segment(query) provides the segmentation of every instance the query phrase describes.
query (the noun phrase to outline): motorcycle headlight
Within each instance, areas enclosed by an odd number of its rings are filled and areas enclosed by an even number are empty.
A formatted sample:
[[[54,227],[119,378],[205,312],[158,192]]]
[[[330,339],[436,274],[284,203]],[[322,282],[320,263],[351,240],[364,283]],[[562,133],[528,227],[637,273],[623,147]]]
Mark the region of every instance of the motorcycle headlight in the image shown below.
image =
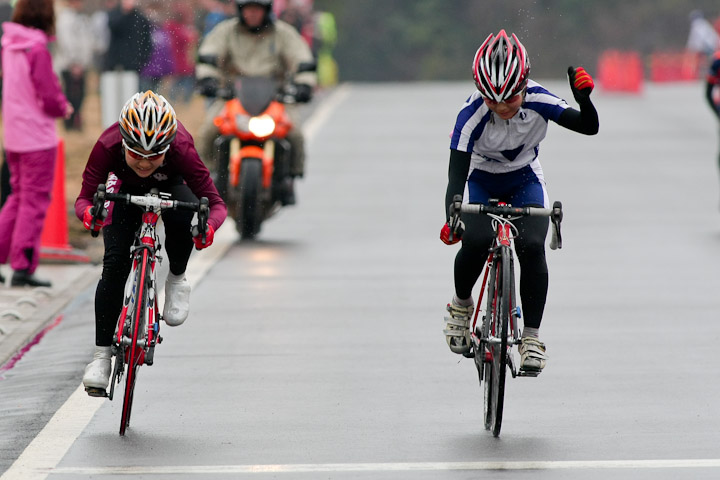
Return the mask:
[[[266,137],[272,134],[275,129],[275,123],[273,119],[268,115],[262,115],[262,116],[250,118],[248,126],[249,131],[253,134],[258,137]]]

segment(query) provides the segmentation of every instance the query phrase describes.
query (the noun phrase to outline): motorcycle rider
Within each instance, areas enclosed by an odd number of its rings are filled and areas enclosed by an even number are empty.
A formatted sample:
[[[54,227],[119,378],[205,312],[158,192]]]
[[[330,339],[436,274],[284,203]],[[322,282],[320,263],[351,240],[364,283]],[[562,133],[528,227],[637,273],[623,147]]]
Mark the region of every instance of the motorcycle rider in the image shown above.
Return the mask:
[[[310,48],[292,26],[275,18],[272,0],[236,0],[238,16],[221,22],[205,37],[199,48],[198,55],[215,57],[219,61],[217,66],[200,63],[195,67],[200,94],[214,98],[219,87],[226,81],[239,75],[250,76],[263,76],[276,79],[282,84],[286,83],[288,76],[293,75],[296,101],[304,103],[310,101],[317,78],[314,71],[297,72],[299,64],[314,62]],[[299,121],[299,113],[296,105],[286,105],[286,109],[294,126],[290,131],[287,138],[291,145],[291,157],[290,174],[282,200],[285,205],[295,204],[293,179],[304,175],[304,140]],[[213,144],[219,133],[212,121],[224,107],[225,99],[215,99],[208,109],[207,116],[198,135],[198,151],[212,172],[216,170],[216,152]]]

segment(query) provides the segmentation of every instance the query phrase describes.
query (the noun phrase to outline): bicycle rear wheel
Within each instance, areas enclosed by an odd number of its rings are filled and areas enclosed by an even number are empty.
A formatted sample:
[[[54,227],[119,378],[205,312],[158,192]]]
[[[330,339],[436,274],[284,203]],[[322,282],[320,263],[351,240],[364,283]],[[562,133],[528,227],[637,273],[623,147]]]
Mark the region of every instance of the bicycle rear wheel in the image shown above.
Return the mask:
[[[491,313],[490,333],[497,341],[489,345],[490,356],[488,366],[485,372],[488,376],[485,389],[485,408],[486,428],[490,429],[495,437],[499,436],[501,429],[504,404],[505,383],[507,370],[508,356],[507,343],[511,296],[510,250],[506,247],[502,247],[497,256],[494,267],[495,271],[494,292],[493,299],[487,299],[492,302]]]
[[[137,343],[143,334],[143,323],[145,319],[144,313],[147,305],[147,298],[148,254],[147,248],[142,250],[142,258],[136,271],[137,275],[135,283],[134,300],[134,306],[129,316],[131,320],[129,330],[130,344],[127,348],[128,354],[126,365],[126,376],[120,429],[118,434],[124,435],[127,427],[129,426],[132,409],[136,379],[139,367],[142,362],[143,348]]]

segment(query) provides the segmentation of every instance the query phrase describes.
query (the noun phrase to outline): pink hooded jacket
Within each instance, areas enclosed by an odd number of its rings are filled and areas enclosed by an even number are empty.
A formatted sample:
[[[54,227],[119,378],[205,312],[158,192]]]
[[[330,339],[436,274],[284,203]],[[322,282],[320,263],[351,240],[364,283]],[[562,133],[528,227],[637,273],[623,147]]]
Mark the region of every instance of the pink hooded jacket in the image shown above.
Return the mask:
[[[3,30],[2,43],[2,68],[3,76],[2,99],[2,110],[4,141],[4,148],[9,151],[20,153],[44,150],[57,147],[58,141],[55,118],[64,116],[67,106],[67,101],[62,91],[59,81],[52,68],[52,60],[47,45],[50,39],[43,31],[11,22],[2,23]]]

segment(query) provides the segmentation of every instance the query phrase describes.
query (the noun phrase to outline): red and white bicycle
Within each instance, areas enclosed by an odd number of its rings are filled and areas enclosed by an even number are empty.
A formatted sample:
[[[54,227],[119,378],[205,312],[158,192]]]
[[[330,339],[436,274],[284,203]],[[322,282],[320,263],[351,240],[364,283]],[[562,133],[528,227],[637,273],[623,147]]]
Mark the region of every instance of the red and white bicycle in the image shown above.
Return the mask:
[[[105,184],[100,184],[94,198],[94,212],[102,212],[105,202],[110,201],[136,205],[144,208],[141,225],[137,231],[134,244],[131,251],[132,261],[132,268],[126,284],[122,309],[117,324],[111,348],[114,362],[109,390],[86,387],[88,395],[113,399],[115,384],[120,384],[124,375],[125,383],[121,423],[119,433],[123,436],[129,425],[134,395],[134,390],[139,367],[144,364],[153,365],[156,345],[162,342],[160,334],[160,323],[161,317],[157,302],[156,268],[161,259],[158,255],[161,245],[156,229],[158,220],[163,211],[169,209],[182,209],[197,212],[199,232],[207,232],[208,199],[204,197],[197,202],[185,202],[171,199],[169,194],[161,193],[154,189],[150,193],[141,196],[106,192]],[[94,217],[91,232],[95,237],[99,233],[93,229],[98,218]]]

